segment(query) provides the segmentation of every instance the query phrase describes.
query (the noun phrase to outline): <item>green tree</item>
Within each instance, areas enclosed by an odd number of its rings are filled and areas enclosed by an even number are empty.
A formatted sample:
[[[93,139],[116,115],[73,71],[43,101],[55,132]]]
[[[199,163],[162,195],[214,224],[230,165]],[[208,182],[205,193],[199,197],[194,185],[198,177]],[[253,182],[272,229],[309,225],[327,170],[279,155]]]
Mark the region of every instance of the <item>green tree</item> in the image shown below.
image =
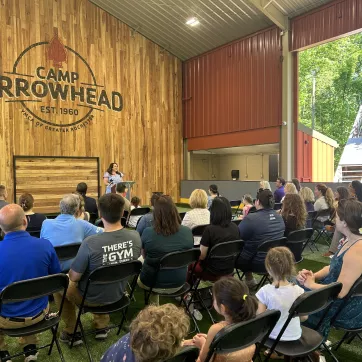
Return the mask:
[[[312,106],[313,72],[315,75],[316,81],[315,104],[315,129],[340,143],[335,153],[335,168],[337,166],[351,130],[357,113],[362,101],[362,32],[339,40],[315,47],[300,53],[299,64],[299,121],[307,126],[312,128]]]

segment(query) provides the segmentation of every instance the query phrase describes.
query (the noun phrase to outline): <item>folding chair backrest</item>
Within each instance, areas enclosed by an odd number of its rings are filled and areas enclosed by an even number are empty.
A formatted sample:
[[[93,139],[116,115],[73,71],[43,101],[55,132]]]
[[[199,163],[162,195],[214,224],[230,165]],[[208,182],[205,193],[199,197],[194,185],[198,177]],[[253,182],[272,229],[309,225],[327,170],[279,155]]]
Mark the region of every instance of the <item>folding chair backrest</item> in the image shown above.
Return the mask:
[[[127,218],[126,217],[122,217],[121,220],[121,225],[124,227],[126,227],[127,223]]]
[[[211,260],[215,261],[215,259],[221,259],[219,260],[235,257],[237,257],[240,253],[242,249],[244,244],[244,240],[234,240],[236,241],[231,241],[223,243],[220,243],[212,247],[209,254],[207,259],[211,259]]]
[[[241,203],[241,200],[231,200],[230,203],[231,207],[239,207]]]
[[[277,210],[275,211],[280,210],[281,210],[282,206],[282,203],[275,203],[274,206],[274,210]]]
[[[189,347],[183,347],[179,353],[178,353],[173,357],[163,362],[195,362],[197,359],[199,355],[200,351],[197,347],[191,346],[187,346]]]
[[[54,248],[58,257],[59,261],[71,260],[71,259],[75,258],[77,254],[80,247],[81,243],[73,243],[71,244],[57,246]]]
[[[142,216],[149,213],[150,212],[150,208],[148,207],[139,207],[141,208],[136,208],[132,210],[131,211],[129,215],[130,216]]]
[[[291,250],[294,255],[295,259],[296,262],[300,262],[303,258],[302,257],[302,253],[304,246],[312,236],[313,235],[313,231],[312,227],[307,229],[303,229],[294,231],[290,233],[289,234],[287,238],[288,240],[286,246]]]
[[[181,220],[183,220],[186,214],[186,212],[181,212],[179,213]]]
[[[209,226],[209,224],[205,224],[203,225],[199,225],[195,227],[191,230],[194,237],[197,236],[202,237],[204,231],[207,226]]]
[[[176,269],[184,267],[198,261],[201,253],[199,248],[194,248],[188,250],[176,252],[169,253],[162,257],[160,261],[160,269]]]
[[[104,227],[102,219],[99,219],[95,221],[94,225],[98,227],[102,227],[103,228]]]
[[[40,237],[41,230],[29,229],[25,230],[32,236],[37,238],[41,238]]]
[[[113,283],[120,282],[131,277],[139,274],[142,267],[142,263],[139,260],[127,262],[103,266],[98,268],[91,272],[89,276],[88,281],[93,284],[108,284]]]
[[[309,315],[310,314],[316,313],[328,307],[339,294],[342,288],[342,283],[336,282],[328,285],[320,289],[306,292],[297,298],[291,307],[288,314],[292,317]]]
[[[4,288],[0,295],[0,311],[1,309],[1,304],[4,304],[18,302],[35,299],[49,295],[59,291],[66,290],[68,286],[69,282],[69,278],[64,274],[56,274],[48,276],[21,281],[13,283]]]
[[[318,211],[315,217],[315,219],[317,219],[321,217],[326,217],[330,218],[333,211],[334,210],[328,209],[324,209],[326,210],[322,210]]]
[[[266,252],[266,253],[271,249],[275,247],[286,246],[287,240],[287,238],[283,237],[283,238],[267,241],[266,241],[259,245],[257,251],[260,252]]]
[[[216,335],[211,343],[205,362],[212,360],[214,354],[225,354],[235,352],[246,348],[256,343],[264,344],[265,341],[275,326],[281,315],[280,311],[271,310],[263,313],[248,321],[234,324],[225,327],[219,332]]]

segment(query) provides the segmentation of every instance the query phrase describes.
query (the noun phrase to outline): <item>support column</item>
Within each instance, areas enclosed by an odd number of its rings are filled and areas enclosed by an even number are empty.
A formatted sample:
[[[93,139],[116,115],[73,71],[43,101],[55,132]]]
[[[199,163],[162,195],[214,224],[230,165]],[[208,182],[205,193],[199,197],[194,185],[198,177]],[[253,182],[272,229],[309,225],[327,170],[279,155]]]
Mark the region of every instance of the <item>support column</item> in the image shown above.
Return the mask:
[[[283,57],[283,71],[282,94],[282,116],[283,124],[281,128],[280,154],[279,163],[279,174],[287,180],[291,180],[294,176],[295,144],[294,102],[294,91],[295,93],[294,84],[294,59],[295,55],[289,51],[289,33],[287,30],[282,37]]]
[[[184,172],[184,177],[182,177],[186,180],[190,180],[191,178],[192,173],[191,166],[191,152],[188,151],[188,146],[187,139],[184,139],[183,142],[183,148]]]

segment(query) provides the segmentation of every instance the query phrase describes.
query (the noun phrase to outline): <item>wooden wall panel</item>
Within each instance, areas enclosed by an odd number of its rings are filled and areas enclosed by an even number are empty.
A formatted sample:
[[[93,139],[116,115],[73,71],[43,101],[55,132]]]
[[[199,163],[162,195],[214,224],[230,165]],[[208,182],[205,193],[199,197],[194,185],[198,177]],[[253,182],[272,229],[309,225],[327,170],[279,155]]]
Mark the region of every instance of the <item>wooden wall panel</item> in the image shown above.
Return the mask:
[[[113,91],[121,92],[123,99],[123,111],[115,112],[102,105],[99,111],[93,111],[94,119],[85,127],[75,131],[62,132],[46,129],[46,125],[36,127],[36,120],[28,121],[22,112],[24,106],[18,102],[8,102],[10,98],[4,93],[0,100],[0,183],[6,184],[12,201],[13,180],[12,155],[100,157],[101,177],[111,161],[118,162],[120,170],[126,174],[125,179],[137,181],[133,194],[141,197],[143,203],[147,203],[153,191],[164,191],[175,198],[179,198],[179,183],[183,175],[182,164],[182,115],[181,102],[182,90],[181,61],[147,39],[134,32],[126,25],[86,0],[0,0],[0,76],[11,76],[6,73],[13,70],[15,60],[30,45],[41,42],[50,42],[56,33],[64,45],[76,51],[88,63],[101,87],[97,87],[97,97],[104,88],[109,95]],[[49,55],[40,45],[31,49],[18,65],[17,72],[33,75],[32,81],[39,80],[36,76],[36,68],[41,65],[48,69],[54,68]],[[68,57],[60,69],[78,72],[80,80],[85,83],[93,83],[89,72],[80,59],[68,50]],[[66,102],[43,100],[39,105],[75,108],[77,101]],[[63,125],[73,117],[56,115],[57,125]],[[28,102],[29,109],[35,110],[38,104]],[[51,115],[43,114],[44,120],[49,121],[53,119]],[[52,173],[52,166],[46,165],[45,173]],[[89,110],[78,107],[79,112],[84,114]]]
[[[55,213],[59,212],[59,203],[64,194],[75,192],[75,185],[81,182],[86,182],[88,186],[87,196],[98,198],[98,158],[53,158],[15,157],[14,161],[16,185],[14,191],[16,194],[16,200],[18,200],[22,193],[27,192],[31,193],[36,201],[35,207],[37,212],[46,213]],[[46,170],[52,170],[48,173]]]

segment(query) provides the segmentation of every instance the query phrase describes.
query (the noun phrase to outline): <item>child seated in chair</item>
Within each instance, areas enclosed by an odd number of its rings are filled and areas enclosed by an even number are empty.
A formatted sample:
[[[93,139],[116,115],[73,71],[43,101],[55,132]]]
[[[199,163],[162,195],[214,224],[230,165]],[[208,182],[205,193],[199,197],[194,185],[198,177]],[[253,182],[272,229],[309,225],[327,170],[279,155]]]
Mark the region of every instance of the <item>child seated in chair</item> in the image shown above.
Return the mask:
[[[255,318],[257,307],[257,301],[254,296],[249,295],[249,290],[245,283],[233,277],[225,277],[215,282],[213,289],[214,307],[217,312],[224,317],[224,321],[215,324],[210,327],[207,335],[203,334],[198,334],[191,340],[184,341],[184,345],[192,345],[196,346],[200,349],[200,353],[197,362],[204,362],[208,354],[210,345],[218,332],[228,325],[245,321]],[[217,355],[213,358],[213,362],[251,362],[255,351],[255,344],[244,349],[230,353]]]
[[[275,340],[278,336],[289,315],[289,311],[295,300],[304,293],[303,289],[297,285],[289,282],[290,278],[295,275],[295,263],[293,253],[286,247],[276,247],[269,250],[266,257],[265,262],[266,269],[273,280],[272,284],[265,285],[255,294],[259,302],[258,307],[257,314],[261,314],[267,310],[280,310],[281,316],[269,337]],[[300,339],[302,334],[301,323],[299,316],[292,319],[281,338],[281,341],[294,341]],[[271,356],[272,359],[283,359],[283,356],[279,355],[274,351]],[[266,355],[270,352],[267,350],[264,354]],[[304,321],[308,317],[303,317]]]
[[[130,210],[132,213],[132,210],[140,207],[140,205],[141,199],[136,196],[135,196],[131,198],[131,203]],[[136,228],[138,220],[143,216],[141,215],[137,216],[129,216],[128,225],[129,227]]]

